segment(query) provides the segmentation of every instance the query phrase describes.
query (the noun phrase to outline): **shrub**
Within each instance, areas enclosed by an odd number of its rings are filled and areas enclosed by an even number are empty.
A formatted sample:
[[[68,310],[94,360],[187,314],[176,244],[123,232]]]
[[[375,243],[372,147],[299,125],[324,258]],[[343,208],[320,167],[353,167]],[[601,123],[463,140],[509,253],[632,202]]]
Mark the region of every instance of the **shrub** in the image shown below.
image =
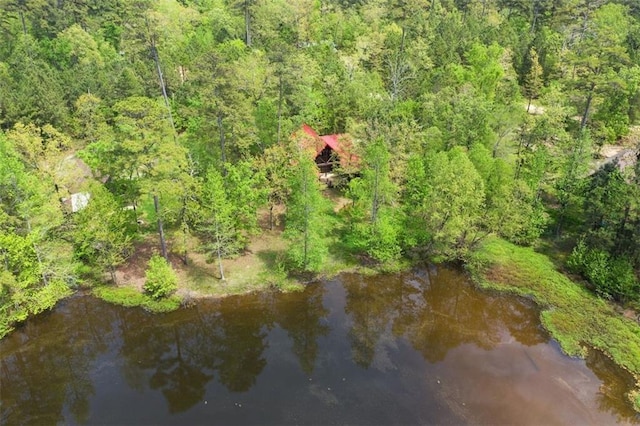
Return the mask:
[[[580,274],[590,282],[594,287],[597,294],[602,297],[607,298],[612,298],[621,302],[628,302],[639,298],[640,284],[635,276],[633,268],[629,261],[624,258],[613,257],[603,250],[589,248],[583,241],[579,241],[567,260],[567,264],[571,271]]]
[[[177,276],[171,267],[163,257],[154,254],[149,261],[148,267],[145,273],[146,277],[146,281],[144,285],[144,290],[152,297],[156,299],[162,298],[168,296],[177,289]]]
[[[165,298],[159,299],[155,299],[148,295],[141,293],[136,288],[126,287],[101,286],[93,289],[93,294],[97,297],[107,302],[127,307],[141,307],[148,311],[157,313],[168,312],[178,309],[181,303],[181,299],[175,295]]]
[[[612,287],[610,292],[618,299],[625,302],[636,300],[640,297],[640,282],[637,281],[632,265],[626,258],[613,258],[610,263],[610,275],[612,279],[610,282]]]
[[[574,273],[581,274],[583,269],[583,266],[585,262],[585,258],[587,253],[587,246],[582,238],[573,249],[570,255],[567,260],[567,265],[570,271]]]

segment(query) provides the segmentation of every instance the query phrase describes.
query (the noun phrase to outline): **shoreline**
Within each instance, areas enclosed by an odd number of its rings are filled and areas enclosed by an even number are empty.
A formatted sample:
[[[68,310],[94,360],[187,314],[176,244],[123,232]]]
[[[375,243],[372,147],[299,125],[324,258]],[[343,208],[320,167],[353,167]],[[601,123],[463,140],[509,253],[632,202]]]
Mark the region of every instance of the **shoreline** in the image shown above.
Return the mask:
[[[480,288],[525,297],[533,301],[540,309],[540,320],[542,325],[558,343],[562,351],[567,355],[584,359],[589,350],[598,350],[606,356],[617,366],[630,374],[636,385],[625,395],[635,411],[640,413],[640,325],[616,312],[612,306],[560,272],[546,255],[535,252],[533,248],[520,247],[497,238],[489,238],[475,250],[466,266],[474,283]]]
[[[540,323],[566,355],[584,359],[590,350],[600,351],[617,366],[631,375],[636,384],[626,394],[628,401],[636,412],[640,413],[640,326],[614,310],[612,306],[566,276],[555,267],[548,256],[535,252],[533,248],[520,247],[491,236],[473,251],[468,261],[459,266],[467,270],[472,283],[481,289],[519,296],[531,300],[540,309]],[[309,276],[287,274],[258,256],[260,244],[270,246],[273,241],[263,239],[257,246],[252,240],[253,251],[228,261],[243,266],[246,273],[223,282],[211,274],[205,274],[211,281],[205,285],[193,282],[204,275],[190,276],[185,266],[180,270],[181,283],[175,294],[157,301],[142,292],[140,280],[143,275],[115,286],[111,284],[78,288],[62,300],[80,294],[90,294],[107,302],[127,307],[139,307],[154,313],[168,312],[191,305],[199,300],[214,299],[262,291],[302,291],[309,282],[330,279],[342,273],[357,273],[367,275],[405,271],[417,265],[418,261],[406,259],[390,264],[369,265],[364,262],[344,258],[344,252],[329,259],[323,271]],[[189,263],[200,272],[210,266],[213,271],[216,266],[212,264],[198,264],[195,260]],[[270,237],[282,241],[280,233],[272,233]],[[144,263],[145,259],[140,257],[135,263]],[[142,241],[142,248],[151,241]],[[131,263],[122,268],[132,268]],[[253,279],[252,285],[246,284]]]

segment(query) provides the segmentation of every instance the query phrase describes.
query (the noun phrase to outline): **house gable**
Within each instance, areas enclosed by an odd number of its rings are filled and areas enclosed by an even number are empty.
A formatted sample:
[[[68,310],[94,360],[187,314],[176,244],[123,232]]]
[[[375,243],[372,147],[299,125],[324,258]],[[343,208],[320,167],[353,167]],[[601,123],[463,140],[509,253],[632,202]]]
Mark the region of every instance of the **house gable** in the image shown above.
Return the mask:
[[[307,124],[303,124],[300,131],[293,133],[302,148],[310,152],[314,159],[321,173],[327,173],[333,171],[334,167],[339,166],[343,169],[348,171],[355,170],[359,164],[359,159],[353,152],[353,142],[350,136],[346,134],[334,134],[321,136]]]

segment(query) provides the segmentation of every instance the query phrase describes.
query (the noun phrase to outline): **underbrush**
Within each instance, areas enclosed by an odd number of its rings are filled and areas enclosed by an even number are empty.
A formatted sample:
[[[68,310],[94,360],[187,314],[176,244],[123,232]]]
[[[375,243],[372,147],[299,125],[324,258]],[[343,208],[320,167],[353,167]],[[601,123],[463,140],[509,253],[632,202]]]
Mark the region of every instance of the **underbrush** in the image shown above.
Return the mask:
[[[168,312],[178,309],[181,304],[181,298],[175,295],[165,298],[156,299],[140,292],[136,289],[132,287],[124,287],[102,286],[93,289],[93,294],[97,297],[110,303],[128,307],[141,307],[148,311],[157,313]]]
[[[614,257],[605,251],[588,247],[582,239],[577,244],[568,259],[567,265],[572,272],[579,274],[588,280],[594,287],[595,292],[601,297],[614,299],[622,304],[637,301],[639,296],[640,282],[636,279],[632,264],[625,258]]]
[[[558,342],[565,353],[572,356],[584,356],[589,347],[600,350],[612,359],[615,363],[631,373],[640,387],[640,326],[632,320],[622,317],[610,304],[596,296],[558,271],[550,259],[530,248],[519,247],[500,239],[492,238],[483,243],[471,256],[468,267],[476,282],[483,288],[505,291],[532,298],[542,307],[541,320],[545,327]],[[629,394],[630,399],[640,412],[640,394],[637,390]]]
[[[57,302],[72,294],[72,291],[67,284],[61,281],[52,281],[46,286],[36,289],[30,289],[14,297],[13,304],[6,304],[0,305],[0,339],[7,335],[14,330],[16,325],[25,321],[29,317],[53,308]],[[0,288],[0,297],[2,294],[2,288]]]

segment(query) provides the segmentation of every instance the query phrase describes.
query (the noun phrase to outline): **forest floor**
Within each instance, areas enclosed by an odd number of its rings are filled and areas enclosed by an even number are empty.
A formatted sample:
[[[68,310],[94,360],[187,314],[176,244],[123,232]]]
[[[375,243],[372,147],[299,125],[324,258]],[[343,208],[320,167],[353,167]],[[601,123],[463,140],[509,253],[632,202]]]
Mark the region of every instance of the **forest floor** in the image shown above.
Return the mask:
[[[222,260],[223,269],[226,280],[221,279],[219,267],[216,260],[212,261],[204,253],[190,249],[186,256],[187,263],[183,262],[183,256],[170,250],[168,254],[169,261],[177,275],[179,284],[177,295],[183,298],[189,299],[213,296],[221,296],[246,292],[265,287],[265,272],[275,270],[278,258],[285,253],[286,245],[281,235],[281,231],[276,229],[272,231],[267,230],[252,238],[244,252],[232,258],[226,258]],[[149,260],[153,254],[159,254],[159,242],[156,234],[147,234],[143,240],[135,244],[134,252],[124,265],[119,267],[116,274],[118,285],[132,287],[142,292],[145,279],[145,273]],[[189,246],[194,247],[198,245],[198,239],[192,236]]]
[[[283,225],[284,207],[275,208],[273,213],[274,223],[273,229],[269,229],[269,212],[265,209],[259,212],[258,224],[261,230],[259,234],[252,236],[245,251],[234,257],[222,259],[222,266],[226,280],[222,280],[218,263],[196,248],[201,245],[197,237],[192,236],[187,243],[186,264],[183,255],[169,249],[168,259],[178,277],[178,288],[173,299],[184,305],[197,298],[220,297],[271,288],[277,288],[284,291],[295,291],[303,288],[303,282],[322,277],[332,276],[338,273],[360,269],[364,272],[371,272],[369,268],[360,265],[362,261],[350,255],[349,251],[341,239],[341,229],[343,225],[338,213],[350,201],[337,189],[325,189],[324,194],[331,203],[333,211],[326,224],[326,236],[330,249],[323,270],[318,274],[301,276],[289,275],[284,269],[285,256],[288,243],[283,236]],[[143,293],[146,269],[151,255],[160,253],[160,243],[152,225],[141,240],[135,243],[133,253],[126,262],[117,269],[116,276],[117,286],[107,285],[94,292],[100,297],[111,302],[133,306],[137,303],[150,310],[165,311],[180,304],[153,304]]]
[[[292,282],[288,282],[285,277],[277,277],[278,281],[271,279],[269,274],[277,270],[277,264],[286,251],[286,242],[282,236],[282,224],[277,224],[272,231],[268,229],[268,212],[261,212],[260,225],[264,228],[259,235],[251,237],[246,250],[235,257],[222,259],[222,265],[226,280],[222,280],[218,263],[215,259],[211,259],[204,253],[195,249],[201,242],[194,236],[190,237],[187,245],[186,264],[184,260],[184,254],[172,251],[170,241],[168,259],[178,277],[178,288],[176,295],[184,301],[206,297],[221,297],[233,294],[245,293],[275,285],[284,285],[295,288]],[[150,229],[141,240],[134,245],[134,252],[125,263],[118,268],[116,274],[118,287],[132,288],[142,293],[145,280],[145,273],[150,257],[160,252],[160,245],[157,234]]]

